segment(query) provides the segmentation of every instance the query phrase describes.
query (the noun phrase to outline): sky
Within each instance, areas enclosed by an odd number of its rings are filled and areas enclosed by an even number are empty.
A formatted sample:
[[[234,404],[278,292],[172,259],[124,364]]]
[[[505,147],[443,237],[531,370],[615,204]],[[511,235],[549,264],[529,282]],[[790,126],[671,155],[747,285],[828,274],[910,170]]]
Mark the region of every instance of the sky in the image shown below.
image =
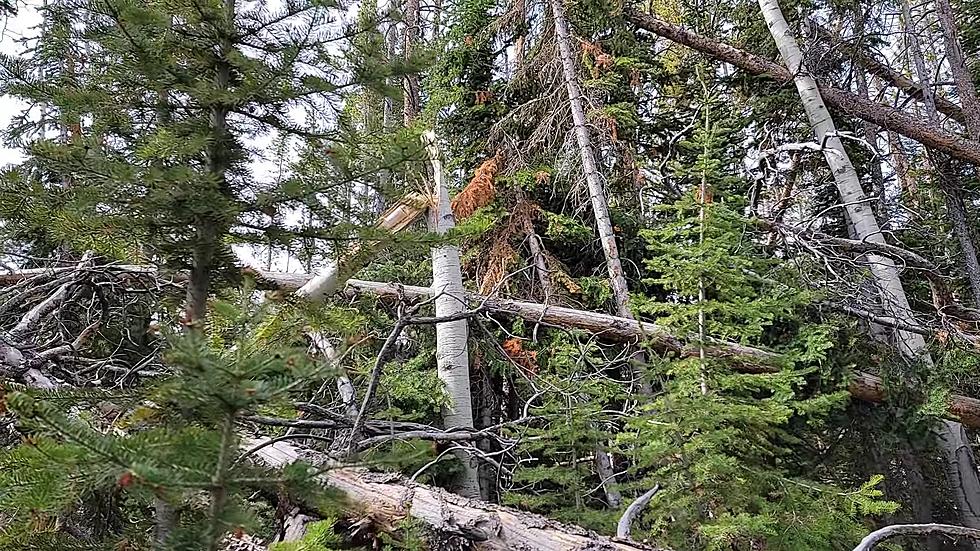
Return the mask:
[[[36,0],[31,0],[28,4],[19,3],[17,16],[8,17],[3,23],[0,39],[0,53],[11,55],[18,54],[21,47],[16,41],[27,36],[33,36],[32,28],[40,24],[40,17],[35,7],[41,4]],[[19,113],[24,107],[23,103],[8,96],[0,96],[0,127],[5,128],[10,124],[12,117]],[[0,166],[4,166],[21,161],[23,157],[19,151],[7,148],[0,144]]]
[[[17,16],[5,18],[0,39],[0,54],[15,55],[22,53],[23,45],[17,42],[22,39],[36,37],[38,31],[36,27],[41,23],[41,18],[36,8],[43,5],[41,0],[27,0],[27,2],[19,2]],[[236,246],[235,250],[243,264],[278,271],[301,272],[304,268],[296,257],[284,251],[275,251],[270,265],[267,248]],[[25,109],[26,103],[3,94],[0,98],[0,128],[7,128],[13,118]],[[252,170],[257,179],[274,178],[278,171],[278,165],[275,161],[266,159],[253,162]],[[23,161],[24,156],[19,150],[9,148],[0,143],[0,168]],[[266,136],[258,139],[251,145],[265,151],[272,142],[272,137]],[[287,213],[286,219],[298,221],[298,215]]]

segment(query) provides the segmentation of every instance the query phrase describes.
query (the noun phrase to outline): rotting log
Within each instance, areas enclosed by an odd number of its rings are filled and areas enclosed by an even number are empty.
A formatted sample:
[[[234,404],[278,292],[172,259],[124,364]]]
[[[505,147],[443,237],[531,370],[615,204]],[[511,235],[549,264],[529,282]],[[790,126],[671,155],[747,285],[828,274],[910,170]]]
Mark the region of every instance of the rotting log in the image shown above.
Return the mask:
[[[627,542],[605,537],[577,526],[562,524],[542,516],[459,496],[440,489],[408,481],[396,474],[372,472],[357,468],[337,468],[325,472],[320,478],[324,484],[342,493],[346,500],[346,514],[357,521],[359,526],[367,524],[380,531],[387,532],[395,531],[403,520],[410,519],[423,523],[440,538],[453,538],[472,543],[475,550],[509,550],[565,551],[580,550],[636,551],[659,549],[634,542]],[[257,451],[255,455],[263,462],[274,467],[281,467],[303,459],[303,450],[284,442],[276,442]],[[245,443],[248,448],[260,444],[265,439],[253,439]]]
[[[515,316],[531,322],[584,331],[609,341],[624,342],[647,339],[656,347],[683,355],[696,354],[697,350],[658,324],[593,312],[493,297],[487,297],[470,293],[467,298],[475,305],[480,305],[488,312]],[[779,356],[774,352],[735,343],[715,341],[708,349],[709,354],[743,360],[735,363],[736,368],[746,372],[760,373],[773,371]],[[430,288],[367,281],[351,279],[344,291],[351,295],[369,295],[383,297],[426,298],[432,295]],[[880,377],[864,372],[856,371],[849,387],[850,394],[855,398],[874,403],[884,402],[888,390]],[[980,399],[954,394],[949,397],[947,417],[975,429],[980,428]],[[298,288],[308,279],[309,275],[266,272],[249,270],[259,280],[276,288],[286,290]]]

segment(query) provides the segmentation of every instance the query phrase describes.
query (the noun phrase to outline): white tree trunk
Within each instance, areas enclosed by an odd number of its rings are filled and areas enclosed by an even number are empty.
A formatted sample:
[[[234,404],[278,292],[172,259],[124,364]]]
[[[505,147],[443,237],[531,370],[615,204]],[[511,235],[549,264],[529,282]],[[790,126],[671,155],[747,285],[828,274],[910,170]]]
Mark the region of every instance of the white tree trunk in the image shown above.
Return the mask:
[[[838,136],[836,127],[824,103],[816,83],[803,66],[803,56],[776,0],[758,0],[761,10],[783,60],[792,75],[807,115],[813,128],[817,143],[824,144],[824,156],[830,168],[850,222],[859,240],[875,243],[885,243],[878,223],[868,203],[855,170]],[[975,511],[980,511],[980,492],[973,491],[980,488],[977,472],[971,461],[969,466],[955,459],[961,454],[957,444],[949,438],[940,438],[939,443],[947,459],[947,475],[964,523],[975,528],[977,519]],[[869,253],[867,260],[880,294],[883,308],[888,314],[900,320],[912,322],[910,307],[895,264],[891,259]],[[912,332],[895,330],[895,343],[902,355],[910,361],[921,361],[932,364],[923,336]],[[959,435],[962,429],[958,422],[944,421],[944,431]]]
[[[320,477],[320,481],[345,495],[345,515],[358,520],[358,525],[370,525],[374,531],[395,531],[409,518],[422,524],[436,536],[433,543],[441,542],[445,544],[442,548],[460,548],[493,551],[531,550],[540,551],[568,551],[592,549],[614,551],[635,551],[656,549],[645,545],[610,539],[576,526],[565,525],[538,515],[454,495],[439,489],[406,481],[390,473],[374,473],[354,468],[342,468],[328,471]],[[284,442],[277,442],[263,448],[256,453],[257,458],[271,466],[281,467],[303,459],[303,450]],[[252,439],[244,444],[251,448],[264,440]]]
[[[877,221],[861,186],[859,178],[839,138],[835,124],[823,101],[815,80],[804,70],[802,53],[784,18],[776,0],[759,0],[760,7],[781,55],[794,79],[799,94],[815,134],[816,142],[824,145],[824,156],[831,170],[849,220],[858,239],[874,243],[885,243]],[[868,262],[878,287],[884,309],[888,314],[901,319],[909,320],[910,308],[894,262],[890,259],[869,253]],[[924,340],[921,335],[898,330],[896,337],[896,343],[904,356],[911,359],[921,359],[926,353]]]
[[[558,52],[561,60],[571,111],[574,130],[583,168],[583,173],[587,183],[591,202],[617,308],[616,313],[623,317],[631,317],[628,288],[621,262],[609,213],[605,190],[597,165],[585,114],[583,97],[579,83],[568,23],[561,0],[550,0],[554,19]]]
[[[443,420],[446,428],[460,427],[473,428],[473,421],[468,354],[468,325],[466,319],[436,324],[436,356],[438,375],[443,382],[451,402],[443,411]],[[435,316],[440,317],[451,316],[467,309],[466,296],[462,281],[459,250],[456,245],[447,243],[431,249],[433,274],[432,291],[435,297]],[[456,225],[444,177],[441,156],[434,133],[430,131],[424,135],[423,140],[429,153],[433,171],[433,196],[434,204],[429,211],[429,225],[430,231],[443,236]],[[466,497],[480,499],[478,472],[473,459],[462,451],[456,455],[464,465],[464,470],[458,481],[458,493]]]

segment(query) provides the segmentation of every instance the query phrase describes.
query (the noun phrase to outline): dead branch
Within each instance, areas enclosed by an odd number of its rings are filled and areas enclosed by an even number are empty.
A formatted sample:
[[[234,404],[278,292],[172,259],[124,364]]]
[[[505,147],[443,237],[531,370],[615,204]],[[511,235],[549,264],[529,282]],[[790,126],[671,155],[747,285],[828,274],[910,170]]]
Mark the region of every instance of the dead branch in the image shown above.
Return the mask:
[[[892,107],[868,100],[848,91],[817,81],[824,102],[837,110],[894,131],[931,148],[945,152],[954,157],[980,166],[980,143],[963,138]],[[784,66],[759,56],[667,22],[654,16],[632,8],[624,8],[625,17],[639,27],[733,65],[752,75],[767,76],[779,82],[788,83],[793,81],[793,75]]]
[[[592,312],[519,301],[469,294],[467,299],[481,303],[487,312],[516,316],[528,321],[581,330],[611,341],[624,342],[647,339],[660,348],[683,355],[694,355],[698,350],[657,324]],[[779,356],[773,352],[739,344],[714,341],[707,351],[711,355],[741,360],[733,366],[742,372],[761,373],[774,371]],[[349,280],[346,291],[354,295],[361,294],[406,298],[431,296],[432,290],[429,288],[355,280]],[[849,387],[853,397],[874,403],[883,403],[887,395],[882,380],[877,376],[857,371]],[[959,421],[972,428],[980,428],[980,400],[955,394],[950,397],[949,407],[946,417]],[[267,283],[294,289],[310,277],[303,274],[287,274],[251,271]]]
[[[632,523],[642,510],[649,502],[660,490],[660,485],[657,484],[631,503],[621,517],[617,525],[617,538],[621,538],[626,539],[630,538],[631,527]]]
[[[980,530],[961,526],[942,524],[928,523],[926,524],[911,524],[887,526],[873,532],[864,538],[853,551],[870,551],[883,541],[887,539],[899,536],[910,535],[920,536],[937,534],[946,536],[963,537],[980,541]]]

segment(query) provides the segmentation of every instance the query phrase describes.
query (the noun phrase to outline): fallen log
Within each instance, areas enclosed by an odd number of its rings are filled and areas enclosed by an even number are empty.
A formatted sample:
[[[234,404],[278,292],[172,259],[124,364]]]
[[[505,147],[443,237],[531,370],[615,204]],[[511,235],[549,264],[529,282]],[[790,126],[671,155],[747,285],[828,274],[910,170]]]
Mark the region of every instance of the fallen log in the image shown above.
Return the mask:
[[[622,342],[651,339],[654,345],[684,355],[697,353],[695,349],[657,324],[600,313],[467,293],[467,299],[474,303],[480,304],[489,312],[514,316],[530,322],[583,331],[609,341]],[[714,355],[749,360],[736,363],[736,367],[746,372],[771,372],[779,356],[774,352],[738,344],[715,341],[707,350]],[[432,294],[431,288],[351,279],[347,282],[344,292],[350,295],[368,295],[384,297],[427,298]],[[881,378],[865,372],[856,371],[848,389],[854,398],[874,403],[883,403],[888,393]],[[270,272],[247,268],[245,273],[254,277],[267,288],[285,292],[295,291],[312,278],[308,274]],[[980,429],[980,400],[967,396],[952,394],[949,399],[947,418],[956,420],[971,428]],[[125,267],[116,265],[115,270],[124,275],[127,268],[140,275],[156,275],[156,269],[141,266]],[[19,272],[6,275],[0,286],[17,282],[40,274]]]
[[[858,95],[829,85],[825,82],[817,81],[818,87],[825,103],[843,113],[854,116],[912,139],[928,147],[945,152],[953,157],[980,166],[980,143],[956,135],[892,107],[869,100]],[[752,75],[764,76],[786,83],[793,83],[793,75],[783,65],[700,34],[632,8],[625,8],[624,13],[627,19],[638,27],[708,55],[718,60],[731,64]]]
[[[530,322],[580,330],[610,341],[623,342],[650,339],[655,346],[684,355],[696,354],[696,349],[658,324],[593,312],[486,296],[469,293],[467,299],[489,312],[514,316]],[[735,343],[715,341],[708,350],[712,355],[749,360],[735,363],[735,367],[745,372],[770,372],[775,370],[778,353]],[[351,279],[347,282],[346,293],[353,295],[368,295],[384,297],[429,298],[433,291],[429,288]],[[848,389],[854,398],[874,403],[881,403],[887,398],[887,390],[882,379],[872,374],[856,371]],[[976,429],[980,428],[980,400],[965,395],[950,395],[946,417]],[[249,269],[249,273],[253,274],[258,280],[278,289],[287,290],[299,288],[309,279],[310,275],[267,272]]]
[[[338,468],[324,472],[320,478],[324,484],[340,492],[346,498],[345,513],[360,526],[368,524],[381,531],[389,532],[397,530],[402,521],[409,518],[424,524],[435,533],[437,538],[453,538],[481,550],[518,550],[561,551],[584,550],[633,551],[658,549],[641,544],[608,538],[576,526],[562,524],[542,516],[459,496],[440,489],[412,482],[392,473],[379,473],[357,468]],[[303,459],[303,450],[284,442],[277,442],[259,449],[255,455],[268,466],[281,467]],[[244,444],[249,447],[261,445],[265,439],[253,439]]]
[[[696,354],[695,349],[663,327],[653,323],[606,314],[569,308],[467,293],[467,300],[480,305],[487,311],[521,318],[531,322],[560,327],[569,327],[587,332],[608,340],[622,342],[646,339],[659,348],[685,354]],[[427,298],[432,296],[432,288],[425,287],[349,279],[343,292],[354,295],[371,295],[384,297]],[[739,344],[720,341],[716,341],[708,348],[713,355],[752,360],[757,363],[770,364],[780,357],[773,352]],[[302,286],[311,277],[306,274],[297,274],[263,271],[248,268],[246,272],[282,291],[289,292]],[[772,370],[761,366],[756,366],[758,371],[763,372]]]

